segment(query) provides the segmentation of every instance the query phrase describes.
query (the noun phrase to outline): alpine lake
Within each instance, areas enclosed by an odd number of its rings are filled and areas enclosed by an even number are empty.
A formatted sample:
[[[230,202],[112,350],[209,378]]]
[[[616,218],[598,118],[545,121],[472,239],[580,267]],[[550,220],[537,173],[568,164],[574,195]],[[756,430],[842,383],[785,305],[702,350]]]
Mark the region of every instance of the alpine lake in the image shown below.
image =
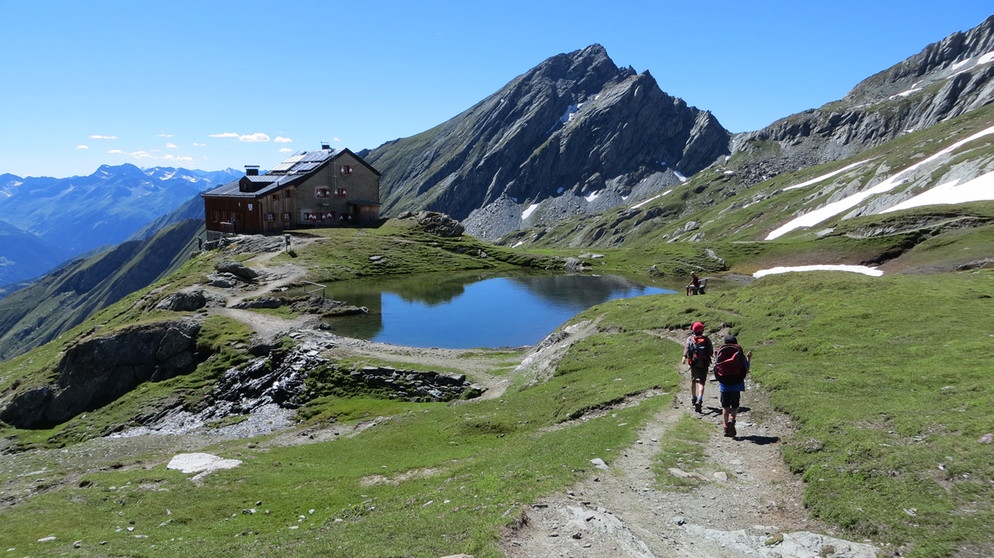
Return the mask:
[[[573,316],[593,306],[612,299],[661,294],[675,294],[675,290],[646,285],[618,275],[544,274],[533,273],[495,276],[490,274],[475,272],[458,274],[425,274],[385,279],[368,279],[340,282],[325,286],[311,286],[310,292],[367,309],[368,313],[325,319],[329,329],[337,335],[403,346],[454,349],[520,347],[536,344]]]

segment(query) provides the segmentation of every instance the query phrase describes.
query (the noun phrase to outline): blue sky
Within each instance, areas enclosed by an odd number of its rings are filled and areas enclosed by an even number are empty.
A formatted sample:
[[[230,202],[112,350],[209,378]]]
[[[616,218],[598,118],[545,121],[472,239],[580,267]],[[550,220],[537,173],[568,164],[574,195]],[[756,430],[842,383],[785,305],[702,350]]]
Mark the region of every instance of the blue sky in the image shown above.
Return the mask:
[[[862,79],[891,66],[952,33],[976,27],[994,12],[990,0],[893,0],[813,2],[779,1],[545,1],[541,0],[378,2],[219,0],[0,0],[0,174],[61,177],[91,174],[100,165],[176,166],[212,170],[255,164],[267,169],[295,151],[317,149],[322,141],[356,151],[422,132],[460,113],[547,58],[600,42],[617,65],[651,73],[665,92],[713,114],[732,132],[756,130],[783,116],[839,99]]]

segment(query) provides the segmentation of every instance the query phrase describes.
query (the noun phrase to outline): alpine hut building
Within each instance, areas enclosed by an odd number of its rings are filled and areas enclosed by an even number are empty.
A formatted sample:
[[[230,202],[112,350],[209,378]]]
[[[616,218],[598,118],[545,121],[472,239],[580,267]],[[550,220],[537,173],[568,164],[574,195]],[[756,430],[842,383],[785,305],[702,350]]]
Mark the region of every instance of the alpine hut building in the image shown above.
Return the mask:
[[[297,152],[267,172],[260,174],[258,166],[246,165],[246,175],[239,179],[203,193],[206,228],[211,233],[270,234],[299,228],[374,225],[379,221],[379,193],[380,173],[349,149],[331,149],[329,145],[322,145],[321,150]]]

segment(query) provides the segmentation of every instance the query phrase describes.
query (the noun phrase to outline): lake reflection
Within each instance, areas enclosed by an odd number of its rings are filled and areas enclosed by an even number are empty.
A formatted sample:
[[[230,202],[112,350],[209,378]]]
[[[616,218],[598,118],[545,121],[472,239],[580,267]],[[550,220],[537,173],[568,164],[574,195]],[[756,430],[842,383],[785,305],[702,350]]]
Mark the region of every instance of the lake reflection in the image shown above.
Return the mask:
[[[330,285],[326,296],[358,306],[366,306],[370,312],[366,315],[329,319],[332,330],[340,335],[406,346],[447,348],[514,347],[536,344],[559,326],[581,311],[607,300],[652,294],[671,294],[676,291],[640,285],[621,276],[563,275],[523,275],[495,277],[476,273],[459,275],[426,275],[379,281],[364,280]]]

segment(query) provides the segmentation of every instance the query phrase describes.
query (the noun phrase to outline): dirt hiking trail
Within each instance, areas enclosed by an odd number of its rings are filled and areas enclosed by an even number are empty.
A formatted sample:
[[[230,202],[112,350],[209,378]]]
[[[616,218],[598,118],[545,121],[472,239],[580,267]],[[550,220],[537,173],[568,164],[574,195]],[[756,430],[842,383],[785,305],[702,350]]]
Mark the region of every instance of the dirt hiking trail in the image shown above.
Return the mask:
[[[625,557],[650,558],[673,557],[706,558],[762,557],[803,558],[830,557],[867,558],[878,556],[873,546],[833,538],[831,528],[810,518],[803,505],[803,486],[799,477],[788,472],[779,454],[781,443],[790,436],[793,427],[787,418],[771,409],[767,395],[750,381],[742,397],[735,438],[723,437],[717,383],[707,383],[703,413],[694,412],[689,400],[690,373],[682,372],[683,383],[672,407],[661,411],[640,433],[637,443],[622,450],[593,476],[567,491],[527,507],[521,527],[507,533],[504,546],[508,558],[614,558]],[[711,425],[712,434],[705,445],[706,465],[694,471],[670,469],[670,475],[696,479],[697,487],[656,489],[653,465],[665,432],[686,413]]]

